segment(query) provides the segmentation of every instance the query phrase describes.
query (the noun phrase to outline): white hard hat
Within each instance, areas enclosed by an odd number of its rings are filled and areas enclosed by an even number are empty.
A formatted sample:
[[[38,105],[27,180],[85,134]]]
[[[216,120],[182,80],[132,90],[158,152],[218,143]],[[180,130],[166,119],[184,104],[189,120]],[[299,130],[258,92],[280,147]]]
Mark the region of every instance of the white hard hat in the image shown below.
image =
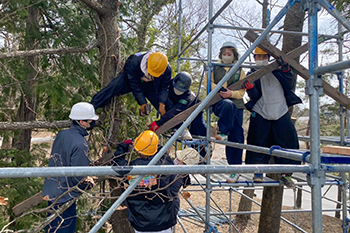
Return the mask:
[[[225,41],[227,42],[224,42],[222,46],[221,47],[221,48],[225,48],[232,47],[237,48],[237,47],[234,42],[230,41]]]
[[[199,163],[199,153],[194,149],[189,147],[182,150],[177,151],[177,156],[178,160],[179,160],[188,165],[195,165]]]
[[[85,102],[80,102],[73,105],[73,106],[70,113],[69,118],[73,120],[98,120],[99,118],[95,113],[95,111],[93,105],[89,103]]]

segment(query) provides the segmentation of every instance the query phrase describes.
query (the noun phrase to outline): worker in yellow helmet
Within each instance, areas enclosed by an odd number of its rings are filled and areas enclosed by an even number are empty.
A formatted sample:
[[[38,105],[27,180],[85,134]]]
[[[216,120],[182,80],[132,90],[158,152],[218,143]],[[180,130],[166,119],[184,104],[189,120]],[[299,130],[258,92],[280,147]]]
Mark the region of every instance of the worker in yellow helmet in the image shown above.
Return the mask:
[[[146,99],[148,99],[151,103],[159,112],[163,116],[166,112],[166,103],[168,95],[168,91],[167,89],[170,82],[172,70],[168,62],[167,56],[160,52],[140,52],[130,56],[127,60],[124,67],[123,72],[116,77],[105,87],[93,96],[91,103],[95,109],[102,107],[108,104],[114,96],[121,95],[132,92],[136,100],[140,106],[140,116],[148,115],[150,110]]]
[[[288,64],[282,58],[276,59],[281,67],[263,76],[253,83],[247,81],[244,86],[251,100],[244,106],[251,112],[247,140],[247,144],[255,145],[265,147],[269,147],[276,145],[284,148],[295,149],[299,149],[297,133],[288,110],[289,107],[302,102],[300,98],[292,91],[295,84],[293,74]],[[250,151],[246,151],[245,164],[269,164],[270,159],[270,155]],[[258,47],[254,50],[254,58],[257,66],[263,67],[268,65],[270,56],[267,52]],[[274,164],[300,164],[300,161],[293,160],[280,157],[273,157]],[[282,173],[280,180],[289,188],[294,188],[294,184],[291,178],[291,174]],[[256,173],[253,178],[255,182],[263,182],[263,173]],[[253,68],[248,74],[256,71]]]
[[[147,175],[140,181],[138,185],[125,201],[126,209],[128,218],[136,233],[149,232],[158,232],[171,233],[173,227],[177,222],[176,216],[179,209],[180,201],[178,197],[178,191],[188,180],[188,176],[182,175]],[[119,144],[114,154],[113,165],[124,166],[128,165],[133,166],[141,165],[145,166],[153,159],[158,150],[158,138],[157,134],[150,130],[146,130],[133,140],[129,139]],[[198,164],[199,160],[198,152],[194,151],[185,151],[178,157],[182,160],[177,159],[174,162],[166,152],[156,165]],[[130,184],[135,181],[136,176],[128,175],[125,181]],[[137,154],[137,158],[133,160],[132,152],[135,150]],[[129,160],[127,156],[132,156]]]

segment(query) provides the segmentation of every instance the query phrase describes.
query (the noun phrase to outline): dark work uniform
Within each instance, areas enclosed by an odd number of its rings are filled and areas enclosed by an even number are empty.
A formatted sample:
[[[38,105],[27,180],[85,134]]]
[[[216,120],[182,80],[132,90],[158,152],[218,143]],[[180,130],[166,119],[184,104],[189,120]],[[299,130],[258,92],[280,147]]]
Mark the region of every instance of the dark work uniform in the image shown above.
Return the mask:
[[[71,129],[64,130],[58,133],[54,141],[49,162],[49,167],[85,166],[90,164],[90,157],[89,142],[83,137],[88,135],[87,131],[78,125],[74,123],[70,128]],[[54,207],[57,210],[60,206],[78,196],[80,192],[71,188],[77,185],[81,189],[92,188],[85,182],[80,183],[85,177],[47,177],[45,180],[42,193],[44,197],[48,195],[49,199],[48,205],[49,206],[59,197],[70,189],[72,190],[59,199]],[[58,217],[53,220],[46,228],[46,232],[56,232],[60,233],[71,232],[75,232],[76,228],[76,204],[74,203]],[[47,216],[51,216],[50,212]]]
[[[246,108],[251,112],[247,143],[250,144],[265,147],[270,147],[274,145],[277,145],[283,148],[295,149],[299,149],[299,145],[297,133],[288,111],[278,119],[274,120],[270,120],[266,119],[252,109],[262,96],[261,80],[254,81],[254,88],[247,90],[250,100],[246,105]],[[300,98],[292,91],[292,87],[296,84],[291,71],[283,72],[280,70],[274,70],[272,73],[282,87],[287,106],[286,108],[302,102]],[[270,155],[248,151],[247,149],[245,164],[268,164],[270,159]],[[275,156],[274,158],[275,164],[300,164],[300,161],[283,158]],[[274,92],[269,94],[274,95]],[[254,72],[255,70],[250,71]]]
[[[171,82],[170,81],[169,92],[169,98],[167,103],[166,104],[166,114],[165,114],[157,121],[156,122],[158,126],[162,125],[166,122],[171,119],[178,114],[199,102],[200,101],[196,101],[196,95],[190,90],[188,90],[181,95],[176,95],[174,91],[173,83]],[[200,112],[197,116],[191,123],[189,127],[189,130],[191,134],[195,135],[206,136],[206,125],[204,121],[202,116],[203,112]]]
[[[180,201],[177,195],[179,190],[184,182],[184,177],[177,175],[149,175],[144,178],[125,201],[127,208],[127,216],[132,226],[139,231],[161,231],[174,226],[177,222],[177,212],[179,211]],[[147,165],[152,160],[154,156],[152,156],[145,158],[138,158],[129,162],[125,157],[126,152],[128,152],[129,145],[122,143],[118,145],[118,147],[114,154],[115,158],[113,159],[114,165],[120,166],[124,166],[128,165],[132,166],[139,165]],[[173,162],[167,153],[158,161],[157,165],[173,165]],[[128,176],[128,183],[133,182],[133,179],[137,176]]]
[[[128,58],[125,64],[123,72],[116,77],[105,87],[93,96],[91,103],[94,107],[96,109],[100,107],[104,107],[106,105],[110,102],[112,98],[118,95],[123,95],[127,93],[132,92],[138,104],[141,105],[147,103],[146,98],[150,101],[153,106],[158,110],[160,102],[165,104],[168,97],[168,88],[171,78],[172,70],[169,63],[164,73],[160,76],[152,81],[146,82],[140,79],[145,75],[142,71],[140,66],[142,59],[147,53],[136,53]]]

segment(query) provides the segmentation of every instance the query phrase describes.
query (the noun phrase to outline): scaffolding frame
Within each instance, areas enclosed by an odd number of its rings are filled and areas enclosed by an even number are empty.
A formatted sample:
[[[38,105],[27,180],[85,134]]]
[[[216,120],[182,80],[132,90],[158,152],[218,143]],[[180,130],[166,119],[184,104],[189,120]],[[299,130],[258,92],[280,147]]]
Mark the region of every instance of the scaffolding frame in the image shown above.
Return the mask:
[[[107,166],[56,168],[0,168],[0,178],[65,176],[114,175],[139,175],[136,179],[111,206],[90,231],[90,233],[97,232],[117,208],[128,196],[146,174],[191,174],[206,173],[206,183],[205,187],[207,207],[205,213],[205,232],[210,232],[209,216],[210,218],[210,194],[212,187],[210,180],[210,174],[221,173],[253,173],[257,172],[264,173],[299,172],[307,173],[308,180],[307,184],[311,187],[312,201],[312,221],[313,232],[323,232],[322,225],[322,215],[321,188],[325,183],[325,174],[329,172],[338,172],[342,173],[343,201],[346,200],[346,173],[350,172],[350,165],[322,165],[320,147],[319,110],[319,96],[322,92],[320,81],[319,72],[328,72],[335,68],[330,66],[323,67],[323,71],[318,68],[317,17],[318,7],[322,6],[350,32],[350,23],[329,3],[325,0],[289,0],[275,17],[265,30],[261,29],[261,34],[230,70],[187,119],[156,155],[147,166],[105,167]],[[239,165],[213,166],[209,165],[195,166],[155,166],[158,160],[162,157],[183,131],[203,109],[228,79],[243,63],[261,41],[268,36],[272,29],[284,16],[287,12],[296,2],[300,2],[308,14],[308,21],[309,31],[308,35],[309,45],[309,79],[306,84],[310,101],[310,114],[311,144],[310,155],[305,156],[296,152],[275,150],[271,152],[268,148],[270,154],[302,161],[306,160],[310,163],[306,165]],[[181,52],[181,16],[182,10],[181,6],[182,0],[179,0],[179,30],[178,71],[180,71],[181,56],[203,32],[208,31],[208,81],[213,70],[212,51],[212,38],[213,30],[220,26],[214,25],[214,21],[233,0],[228,0],[213,17],[213,0],[209,0],[209,21],[194,39]],[[347,205],[343,203],[343,228],[345,233],[348,227],[345,217],[347,213]],[[229,146],[242,147],[250,151],[255,146],[236,143]],[[342,47],[341,33],[336,37],[339,41],[339,48]],[[206,140],[210,142],[210,127],[208,127]],[[344,125],[340,136],[342,143],[344,138]],[[348,68],[350,65],[342,63],[342,68]],[[210,114],[207,114],[207,121],[210,122]],[[340,54],[339,61],[343,60]],[[254,148],[259,150],[264,148]],[[350,131],[348,127],[348,136]]]

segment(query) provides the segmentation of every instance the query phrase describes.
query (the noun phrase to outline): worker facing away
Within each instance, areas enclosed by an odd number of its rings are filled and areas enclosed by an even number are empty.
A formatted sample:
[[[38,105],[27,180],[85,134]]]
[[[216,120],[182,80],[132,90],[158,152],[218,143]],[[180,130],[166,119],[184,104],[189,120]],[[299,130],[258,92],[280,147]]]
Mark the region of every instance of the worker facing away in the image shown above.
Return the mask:
[[[157,232],[168,233],[172,233],[172,227],[176,225],[177,221],[176,215],[179,210],[180,202],[178,195],[179,190],[186,181],[188,176],[172,174],[174,175],[151,175],[145,176],[125,201],[126,209],[128,218],[136,233],[146,232],[149,233]],[[158,138],[157,134],[150,130],[146,130],[133,140],[127,140],[118,145],[117,149],[114,154],[113,165],[124,166],[128,165],[133,166],[139,165],[144,166],[148,164],[153,159],[155,154],[159,151]],[[157,163],[157,165],[191,164],[199,161],[199,155],[192,152],[181,153],[181,160],[173,161],[167,152]],[[131,161],[125,156],[132,154],[132,150],[137,152],[137,158]],[[130,184],[134,182],[137,176],[128,175],[126,183]]]
[[[160,52],[140,52],[130,56],[127,60],[121,73],[116,77],[105,87],[93,96],[91,103],[95,109],[106,106],[110,102],[112,98],[118,95],[123,95],[127,93],[132,92],[137,102],[140,106],[140,115],[147,115],[148,111],[147,106],[147,98],[151,103],[159,112],[162,116],[166,113],[165,104],[168,97],[168,88],[171,78],[172,69],[168,63],[167,56]]]
[[[95,121],[99,118],[95,113],[94,107],[89,103],[81,102],[74,105],[71,110],[69,117],[72,121],[71,127],[58,133],[53,143],[51,154],[49,161],[49,167],[86,166],[90,166],[90,156],[89,143],[85,138],[88,134],[87,130],[92,130]],[[82,190],[91,189],[95,183],[92,177],[47,177],[45,180],[42,193],[44,197],[48,197],[48,206],[51,206],[55,201],[55,203],[51,208],[56,210],[66,203],[77,197],[81,193],[76,189],[78,188]],[[76,229],[76,205],[75,201],[70,207],[54,219],[46,228],[46,232],[69,233],[74,233]],[[48,212],[48,216],[52,215]]]

